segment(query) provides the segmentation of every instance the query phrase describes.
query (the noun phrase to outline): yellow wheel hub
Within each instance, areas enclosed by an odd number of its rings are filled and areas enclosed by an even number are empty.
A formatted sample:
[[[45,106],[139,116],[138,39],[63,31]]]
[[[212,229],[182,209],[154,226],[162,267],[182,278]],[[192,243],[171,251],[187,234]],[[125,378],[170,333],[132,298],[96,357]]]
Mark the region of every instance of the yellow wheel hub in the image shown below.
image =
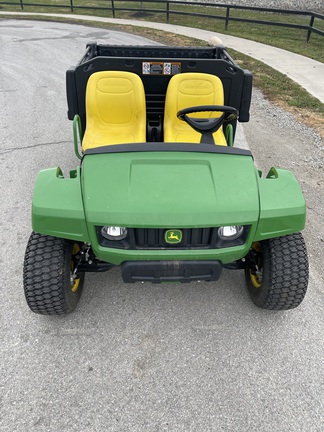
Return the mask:
[[[257,264],[259,268],[261,267],[262,269],[262,263],[261,254],[260,256],[262,249],[260,243],[261,242],[254,242],[252,245],[252,249],[254,249],[258,254]],[[262,283],[260,276],[256,274],[252,274],[251,269],[250,271],[250,275],[251,281],[254,287],[256,288],[260,288]]]
[[[78,278],[74,280],[74,282],[71,287],[71,291],[75,293],[78,289],[80,283],[80,279]]]
[[[261,283],[258,276],[251,273],[251,272],[250,270],[250,275],[251,281],[253,285],[255,288],[259,288],[261,287]]]
[[[73,247],[72,254],[73,258],[72,256],[70,267],[71,267],[71,278],[75,267],[74,257],[80,250],[80,248],[78,244],[76,242]],[[71,283],[71,291],[74,293],[78,290],[80,282],[80,278],[75,278]]]

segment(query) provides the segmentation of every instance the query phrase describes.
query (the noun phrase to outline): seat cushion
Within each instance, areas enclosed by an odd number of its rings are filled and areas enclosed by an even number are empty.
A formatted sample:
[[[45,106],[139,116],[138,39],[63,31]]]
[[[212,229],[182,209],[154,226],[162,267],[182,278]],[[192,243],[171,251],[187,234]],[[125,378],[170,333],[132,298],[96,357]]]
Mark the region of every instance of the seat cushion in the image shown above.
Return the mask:
[[[84,151],[91,148],[113,144],[144,142],[146,141],[146,113],[145,94],[142,82],[139,76],[133,73],[121,71],[104,71],[92,74],[88,80],[86,92],[86,129],[82,144],[82,150]]]
[[[185,73],[174,75],[171,79],[167,89],[165,106],[164,123],[164,142],[184,142],[199,143],[201,138],[201,134],[192,129],[187,123],[177,118],[177,112],[182,109],[193,106],[212,105],[224,105],[224,94],[222,82],[219,78],[211,74],[199,73]],[[227,143],[221,127],[213,135],[215,144],[222,145],[227,145]],[[207,118],[218,117],[222,114],[219,112],[204,112],[200,113],[195,113],[189,116],[197,118]]]

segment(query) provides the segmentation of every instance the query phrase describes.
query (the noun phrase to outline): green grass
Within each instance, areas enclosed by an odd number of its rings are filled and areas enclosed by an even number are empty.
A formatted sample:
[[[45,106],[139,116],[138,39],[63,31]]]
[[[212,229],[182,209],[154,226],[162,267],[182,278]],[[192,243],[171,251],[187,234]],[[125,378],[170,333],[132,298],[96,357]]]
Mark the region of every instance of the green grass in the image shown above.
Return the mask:
[[[248,56],[234,50],[229,50],[230,54],[240,66],[251,71],[253,74],[253,81],[255,86],[262,89],[265,96],[274,101],[278,102],[278,101],[291,107],[309,111],[315,114],[324,115],[324,104],[314,97],[313,97],[302,87],[297,83],[287,77],[269,66]]]

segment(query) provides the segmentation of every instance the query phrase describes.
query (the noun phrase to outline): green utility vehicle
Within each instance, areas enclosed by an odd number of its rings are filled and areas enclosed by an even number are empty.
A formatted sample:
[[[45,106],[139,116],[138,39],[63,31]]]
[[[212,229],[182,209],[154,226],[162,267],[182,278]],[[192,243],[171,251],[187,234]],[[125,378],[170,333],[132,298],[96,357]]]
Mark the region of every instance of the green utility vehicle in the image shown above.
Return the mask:
[[[237,122],[248,122],[252,88],[252,76],[233,61],[223,46],[200,48],[153,46],[116,46],[88,44],[86,53],[77,66],[67,70],[68,118],[73,121],[75,152],[81,163],[65,177],[59,167],[40,171],[36,183],[32,207],[32,233],[27,246],[24,264],[24,288],[28,305],[33,312],[44,314],[65,314],[74,310],[80,298],[86,272],[102,272],[119,265],[124,282],[175,282],[208,281],[214,284],[224,268],[244,271],[249,295],[255,304],[261,308],[283,310],[297,307],[305,297],[308,281],[308,260],[304,241],[300,232],[305,226],[305,202],[299,185],[291,171],[272,167],[265,177],[255,166],[251,152],[234,146]]]

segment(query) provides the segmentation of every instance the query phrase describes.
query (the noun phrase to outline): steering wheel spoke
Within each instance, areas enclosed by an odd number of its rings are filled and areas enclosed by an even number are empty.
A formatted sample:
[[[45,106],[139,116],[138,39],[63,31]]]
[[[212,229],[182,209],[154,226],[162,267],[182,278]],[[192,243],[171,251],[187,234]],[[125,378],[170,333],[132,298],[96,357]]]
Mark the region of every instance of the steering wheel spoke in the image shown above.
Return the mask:
[[[224,123],[229,122],[234,120],[238,117],[238,113],[237,109],[232,107],[227,106],[209,105],[204,106],[197,106],[185,108],[177,112],[177,116],[179,119],[184,121],[196,131],[202,134],[201,142],[203,142],[215,144],[212,134],[218,130]],[[199,118],[189,117],[189,114],[199,113],[200,112],[219,112],[223,113],[218,117],[208,118]]]

